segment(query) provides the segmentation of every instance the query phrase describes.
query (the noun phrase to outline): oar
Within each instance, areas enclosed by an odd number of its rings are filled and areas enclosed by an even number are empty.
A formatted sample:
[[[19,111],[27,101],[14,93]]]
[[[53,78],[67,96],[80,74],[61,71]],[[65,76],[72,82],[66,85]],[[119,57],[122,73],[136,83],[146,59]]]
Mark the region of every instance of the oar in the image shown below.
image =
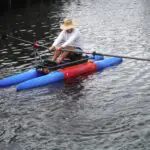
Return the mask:
[[[23,42],[33,45],[36,49],[38,47],[47,48],[45,49],[49,48],[43,45],[39,45],[37,41],[35,42],[28,41],[20,38],[17,38],[8,34],[3,34],[1,38],[5,40],[7,37],[9,38]]]
[[[95,52],[91,52],[93,53],[87,52],[82,51],[84,52],[74,51],[73,51],[65,49],[62,49],[63,51],[74,52],[78,53],[87,54],[99,55],[111,57],[118,57],[123,58],[136,60],[143,61],[150,61],[150,59],[146,58],[135,57],[122,55],[110,54]],[[32,44],[35,48],[40,47],[48,49],[50,48],[43,45],[41,45],[36,42],[33,43],[29,41],[14,37],[10,35],[7,34],[2,36],[3,39],[7,37],[17,40],[27,43]]]
[[[17,38],[11,35],[7,34],[2,34],[1,39],[6,40],[4,39],[9,38],[23,42],[33,45],[33,46],[35,49],[35,55],[38,56],[39,56],[41,63],[43,61],[41,56],[38,51],[37,48],[40,47],[48,49],[49,48],[43,45],[39,45],[37,41],[33,43],[33,42],[19,38]]]
[[[136,60],[145,61],[150,61],[150,59],[146,58],[133,57],[129,56],[121,55],[115,55],[117,54],[113,55],[113,54],[99,53],[95,52],[91,53],[85,52],[87,54],[92,54],[105,56],[112,57],[118,57],[123,58]]]

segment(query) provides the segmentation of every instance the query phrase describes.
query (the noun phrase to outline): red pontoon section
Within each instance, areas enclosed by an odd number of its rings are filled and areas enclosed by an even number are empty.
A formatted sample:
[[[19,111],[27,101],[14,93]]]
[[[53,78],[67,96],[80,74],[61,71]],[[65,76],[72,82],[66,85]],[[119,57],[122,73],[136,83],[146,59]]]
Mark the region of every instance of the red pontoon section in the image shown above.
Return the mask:
[[[59,71],[64,73],[64,78],[66,79],[76,77],[82,74],[93,72],[96,72],[96,64],[92,62],[88,62],[74,66],[68,67],[63,69],[59,69]]]

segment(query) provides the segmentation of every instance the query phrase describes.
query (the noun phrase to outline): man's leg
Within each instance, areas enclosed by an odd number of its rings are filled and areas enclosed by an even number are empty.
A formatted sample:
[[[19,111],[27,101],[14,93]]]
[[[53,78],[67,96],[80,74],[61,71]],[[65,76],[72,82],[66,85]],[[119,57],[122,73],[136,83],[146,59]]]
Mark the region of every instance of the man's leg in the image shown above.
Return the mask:
[[[64,52],[58,57],[57,62],[57,63],[61,63],[66,57],[67,59],[67,57],[70,52]]]
[[[64,51],[63,51],[61,55],[59,57],[57,61],[57,63],[61,63],[66,57],[67,59],[68,54],[72,52]],[[65,49],[70,51],[74,51],[76,49],[74,47],[68,46],[63,49]]]
[[[62,51],[60,49],[56,49],[52,58],[53,61],[57,61],[55,60],[61,55]]]

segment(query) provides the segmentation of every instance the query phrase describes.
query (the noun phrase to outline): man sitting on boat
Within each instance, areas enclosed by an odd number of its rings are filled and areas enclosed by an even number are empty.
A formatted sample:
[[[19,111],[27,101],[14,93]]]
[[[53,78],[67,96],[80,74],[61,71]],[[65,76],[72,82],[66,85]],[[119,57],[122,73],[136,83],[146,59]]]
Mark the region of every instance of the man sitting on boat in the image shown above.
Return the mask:
[[[71,60],[76,60],[81,58],[82,56],[82,52],[83,46],[82,37],[80,31],[75,27],[75,23],[71,20],[73,19],[64,19],[64,21],[62,25],[59,27],[63,30],[61,32],[52,45],[49,49],[52,50],[56,49],[52,59],[54,61],[57,63],[61,63],[65,58],[69,58]],[[77,51],[75,52],[69,52],[71,51]],[[81,53],[76,53],[79,52]]]

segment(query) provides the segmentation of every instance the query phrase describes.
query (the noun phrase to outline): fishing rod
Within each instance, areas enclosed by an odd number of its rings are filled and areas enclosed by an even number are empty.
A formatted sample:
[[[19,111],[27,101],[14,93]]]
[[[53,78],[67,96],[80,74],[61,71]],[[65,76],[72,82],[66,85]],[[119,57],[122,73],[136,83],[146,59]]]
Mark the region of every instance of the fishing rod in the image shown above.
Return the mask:
[[[84,54],[89,54],[98,55],[112,57],[118,57],[128,59],[130,59],[142,61],[150,61],[150,59],[146,58],[135,57],[122,55],[118,55],[114,54],[115,55],[111,54],[101,53],[95,51],[93,52],[88,52],[80,51],[82,52],[78,51],[73,51],[65,49],[62,49],[62,51],[72,52]],[[48,49],[50,48],[44,45],[38,44],[38,42],[37,41],[33,43],[29,41],[18,38],[15,37],[7,34],[5,35],[4,36],[3,34],[2,39],[5,39],[7,37],[17,40],[27,43],[31,44],[35,47],[33,48],[36,48],[40,47]]]

